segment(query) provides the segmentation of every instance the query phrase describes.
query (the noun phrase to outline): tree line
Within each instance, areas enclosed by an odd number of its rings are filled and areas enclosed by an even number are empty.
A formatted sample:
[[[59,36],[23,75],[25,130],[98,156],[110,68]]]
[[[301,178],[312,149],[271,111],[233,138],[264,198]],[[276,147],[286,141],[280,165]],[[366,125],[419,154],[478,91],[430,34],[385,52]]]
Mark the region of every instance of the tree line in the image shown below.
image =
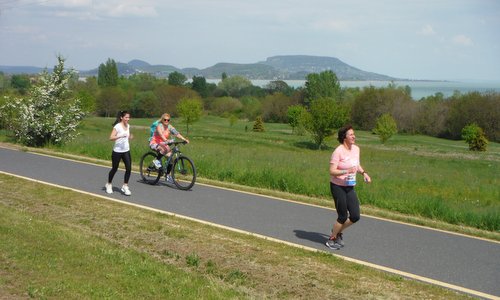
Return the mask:
[[[189,80],[186,76],[178,72],[171,72],[167,78],[159,78],[147,73],[135,74],[127,77],[118,75],[116,64],[111,58],[99,66],[97,77],[78,78],[74,73],[67,85],[68,91],[87,115],[106,116],[114,116],[118,110],[129,110],[134,117],[156,117],[166,111],[175,117],[185,114],[191,109],[189,105],[179,105],[182,101],[191,100],[200,103],[202,113],[235,119],[255,120],[259,118],[264,122],[289,123],[296,134],[310,133],[315,141],[320,147],[325,137],[331,135],[334,130],[347,123],[353,124],[356,128],[381,133],[386,126],[381,126],[380,121],[386,125],[393,119],[397,132],[409,134],[420,134],[451,139],[462,139],[464,127],[473,124],[482,130],[486,138],[496,142],[500,141],[499,118],[500,120],[500,94],[493,92],[486,93],[472,92],[464,94],[456,92],[449,98],[440,93],[416,101],[412,99],[410,86],[398,86],[392,83],[385,87],[341,88],[335,72],[327,71],[307,75],[305,86],[295,88],[280,80],[272,81],[263,87],[253,85],[251,81],[241,76],[228,76],[223,73],[219,84],[209,83],[203,76],[195,76]],[[42,76],[0,74],[0,106],[12,100],[25,97],[34,86],[39,86]],[[3,120],[0,125],[7,126]]]

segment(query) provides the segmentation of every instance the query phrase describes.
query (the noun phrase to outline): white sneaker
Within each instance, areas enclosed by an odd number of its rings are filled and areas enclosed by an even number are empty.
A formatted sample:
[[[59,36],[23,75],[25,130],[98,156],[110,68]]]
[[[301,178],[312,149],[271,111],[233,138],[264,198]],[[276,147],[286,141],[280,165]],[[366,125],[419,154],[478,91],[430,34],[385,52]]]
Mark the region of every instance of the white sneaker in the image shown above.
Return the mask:
[[[158,169],[161,168],[161,166],[162,166],[160,161],[158,159],[154,159],[153,162],[157,169],[158,167]]]
[[[129,189],[128,185],[123,185],[121,189],[122,193],[123,193],[128,196],[132,195],[131,194],[131,193]]]
[[[106,193],[111,194],[113,193],[112,184],[106,183],[105,185]]]
[[[174,183],[173,178],[172,179],[171,175],[168,174],[166,177],[166,182],[172,184]]]

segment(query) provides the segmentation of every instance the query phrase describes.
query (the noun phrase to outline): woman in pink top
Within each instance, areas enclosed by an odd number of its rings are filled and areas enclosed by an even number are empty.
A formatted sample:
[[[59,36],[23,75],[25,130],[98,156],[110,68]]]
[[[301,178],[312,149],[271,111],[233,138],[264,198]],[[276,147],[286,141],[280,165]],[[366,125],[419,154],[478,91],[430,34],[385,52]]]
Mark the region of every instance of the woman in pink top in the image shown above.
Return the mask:
[[[359,201],[355,192],[354,187],[356,184],[356,174],[359,173],[363,175],[365,182],[370,183],[372,179],[364,170],[360,163],[360,149],[355,143],[355,135],[352,126],[349,125],[342,128],[338,131],[338,140],[341,144],[334,151],[331,156],[329,172],[331,177],[330,186],[338,217],[333,227],[331,235],[325,245],[331,249],[337,250],[344,246],[342,233],[348,227],[357,222],[360,218],[360,208]]]
[[[171,115],[165,112],[161,117],[152,137],[150,141],[150,148],[158,152],[156,159],[153,162],[157,168],[161,168],[161,159],[165,154],[168,158],[171,154],[171,150],[168,144],[174,141],[171,137],[171,135],[181,139],[187,143],[189,143],[189,140],[182,136],[170,123]],[[172,164],[168,164],[166,172],[167,174],[166,178],[167,182],[171,183],[173,182],[171,177],[169,174],[172,168]]]

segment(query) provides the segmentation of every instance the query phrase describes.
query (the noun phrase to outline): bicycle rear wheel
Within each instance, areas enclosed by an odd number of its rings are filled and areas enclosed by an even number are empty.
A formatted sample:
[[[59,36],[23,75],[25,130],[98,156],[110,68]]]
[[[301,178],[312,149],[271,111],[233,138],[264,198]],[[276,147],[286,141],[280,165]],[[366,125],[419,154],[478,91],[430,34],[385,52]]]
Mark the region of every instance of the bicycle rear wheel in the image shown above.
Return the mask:
[[[148,152],[142,156],[140,163],[140,174],[142,178],[143,181],[149,184],[153,185],[157,184],[161,177],[163,173],[164,172],[160,169],[156,168],[156,167],[153,162],[154,159],[156,159],[157,154],[153,152]]]
[[[179,156],[175,161],[171,173],[174,183],[179,189],[184,190],[189,190],[195,184],[196,176],[196,169],[191,159],[185,156]]]

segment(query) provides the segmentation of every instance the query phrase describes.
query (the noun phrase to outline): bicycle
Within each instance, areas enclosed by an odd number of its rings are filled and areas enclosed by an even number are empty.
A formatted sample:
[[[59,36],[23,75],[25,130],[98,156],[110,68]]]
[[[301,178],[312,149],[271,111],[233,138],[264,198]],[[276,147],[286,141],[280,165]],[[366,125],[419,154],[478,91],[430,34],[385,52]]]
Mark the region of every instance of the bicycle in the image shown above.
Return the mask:
[[[143,155],[140,161],[140,173],[144,182],[153,185],[157,184],[163,175],[168,176],[167,169],[169,164],[172,164],[170,174],[176,187],[182,190],[189,190],[195,184],[196,178],[196,169],[193,161],[182,153],[177,145],[186,144],[186,141],[181,142],[173,142],[166,144],[170,146],[173,145],[170,157],[162,156],[161,163],[161,167],[157,168],[153,161],[157,156],[157,152],[149,151]]]

